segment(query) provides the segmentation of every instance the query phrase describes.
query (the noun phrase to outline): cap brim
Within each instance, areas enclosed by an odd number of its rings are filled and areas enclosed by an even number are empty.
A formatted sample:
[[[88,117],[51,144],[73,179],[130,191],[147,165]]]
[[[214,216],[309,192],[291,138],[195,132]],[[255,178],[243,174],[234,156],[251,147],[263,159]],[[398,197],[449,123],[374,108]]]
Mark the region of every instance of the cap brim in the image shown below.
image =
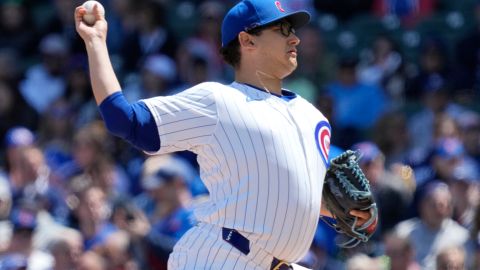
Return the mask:
[[[283,18],[287,19],[292,25],[295,29],[298,29],[304,26],[308,23],[309,23],[311,17],[309,13],[306,11],[302,11],[304,10],[300,11],[293,12]]]
[[[311,17],[310,15],[307,11],[301,10],[302,11],[297,11],[285,14],[285,15],[281,17],[277,17],[272,20],[268,21],[265,22],[258,26],[266,26],[285,19],[289,21],[292,25],[294,29],[298,29],[305,25],[309,22]]]

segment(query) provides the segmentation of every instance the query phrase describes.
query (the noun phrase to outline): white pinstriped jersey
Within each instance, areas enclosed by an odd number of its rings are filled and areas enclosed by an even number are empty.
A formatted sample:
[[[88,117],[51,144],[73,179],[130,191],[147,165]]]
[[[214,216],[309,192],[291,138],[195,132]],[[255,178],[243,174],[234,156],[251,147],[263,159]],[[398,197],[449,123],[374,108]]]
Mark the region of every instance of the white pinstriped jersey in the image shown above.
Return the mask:
[[[277,258],[292,262],[298,260],[308,251],[316,229],[320,212],[322,187],[327,165],[327,157],[330,135],[330,127],[327,120],[316,108],[301,97],[297,97],[289,101],[240,83],[235,82],[230,85],[208,82],[193,87],[173,96],[159,97],[143,100],[153,114],[158,127],[161,144],[160,154],[182,150],[189,150],[195,152],[200,166],[200,175],[210,193],[209,200],[196,208],[195,215],[201,221],[223,227],[236,229],[249,239]]]

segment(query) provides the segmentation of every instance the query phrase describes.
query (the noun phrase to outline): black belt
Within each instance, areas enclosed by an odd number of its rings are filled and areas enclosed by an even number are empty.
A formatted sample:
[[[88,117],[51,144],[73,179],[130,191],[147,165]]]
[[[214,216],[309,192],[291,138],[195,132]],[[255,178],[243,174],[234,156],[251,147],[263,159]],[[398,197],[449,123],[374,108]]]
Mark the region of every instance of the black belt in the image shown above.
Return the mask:
[[[237,231],[233,229],[226,228],[222,228],[222,239],[229,243],[234,247],[246,255],[248,255],[250,251],[250,245],[249,240],[242,235]],[[272,263],[270,269],[273,270],[289,270],[293,269],[289,263],[283,261],[273,257]]]

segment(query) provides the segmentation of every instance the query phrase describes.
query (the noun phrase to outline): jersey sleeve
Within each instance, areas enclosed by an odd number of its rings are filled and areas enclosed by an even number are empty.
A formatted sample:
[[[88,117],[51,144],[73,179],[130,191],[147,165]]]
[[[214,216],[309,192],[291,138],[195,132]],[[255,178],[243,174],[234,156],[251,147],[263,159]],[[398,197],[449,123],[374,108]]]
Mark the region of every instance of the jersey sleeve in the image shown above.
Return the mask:
[[[148,152],[151,154],[160,154],[178,151],[189,150],[195,152],[195,148],[207,144],[213,134],[217,124],[218,120],[217,106],[214,92],[207,82],[191,88],[172,96],[156,97],[142,100],[147,106],[152,114],[157,126],[158,133],[160,138],[160,150],[157,152]]]

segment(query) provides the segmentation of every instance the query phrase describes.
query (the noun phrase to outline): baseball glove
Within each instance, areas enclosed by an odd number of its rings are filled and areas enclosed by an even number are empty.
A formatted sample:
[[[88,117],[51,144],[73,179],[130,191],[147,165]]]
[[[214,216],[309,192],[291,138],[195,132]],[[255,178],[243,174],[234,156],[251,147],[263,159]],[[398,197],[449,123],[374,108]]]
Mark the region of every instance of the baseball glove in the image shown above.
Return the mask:
[[[362,242],[367,242],[375,231],[378,219],[378,212],[377,207],[371,192],[369,183],[359,166],[358,161],[360,158],[360,152],[348,150],[330,161],[330,166],[327,171],[324,183],[322,197],[326,208],[335,217],[335,222],[322,217],[325,222],[334,228],[337,232],[345,234],[349,239],[342,243],[337,243],[340,247],[351,248]],[[350,214],[350,210],[370,211],[371,215],[368,221],[360,226],[358,224],[358,218]]]

